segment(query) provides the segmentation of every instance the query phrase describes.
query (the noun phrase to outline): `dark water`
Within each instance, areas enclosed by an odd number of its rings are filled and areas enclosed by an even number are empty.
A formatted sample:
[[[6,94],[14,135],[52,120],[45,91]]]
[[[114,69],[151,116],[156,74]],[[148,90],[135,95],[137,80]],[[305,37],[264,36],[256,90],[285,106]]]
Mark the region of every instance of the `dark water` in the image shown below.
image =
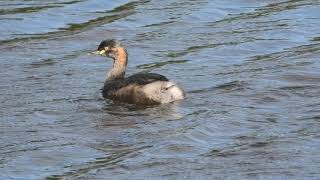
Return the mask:
[[[192,179],[320,179],[320,0],[233,0],[160,0],[129,1],[123,0],[112,1],[92,0],[0,0],[0,23],[0,116],[0,179]],[[187,99],[178,103],[149,107],[140,107],[104,101],[99,94],[105,75],[111,64],[102,57],[91,56],[86,53],[95,49],[99,42],[107,38],[117,38],[128,48],[130,57],[128,74],[144,71],[160,73],[179,83],[187,91]]]

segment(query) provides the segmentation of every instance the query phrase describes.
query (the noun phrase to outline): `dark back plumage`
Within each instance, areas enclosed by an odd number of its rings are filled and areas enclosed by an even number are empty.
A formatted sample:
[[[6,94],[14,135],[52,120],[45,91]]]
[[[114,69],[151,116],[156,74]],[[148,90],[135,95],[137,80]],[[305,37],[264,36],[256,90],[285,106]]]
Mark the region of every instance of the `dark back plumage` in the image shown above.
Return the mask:
[[[111,93],[127,86],[132,85],[144,85],[157,81],[168,81],[168,79],[164,76],[159,74],[153,73],[138,73],[123,79],[119,78],[121,79],[107,80],[105,83],[103,89],[103,96],[106,97],[110,95],[110,93]]]

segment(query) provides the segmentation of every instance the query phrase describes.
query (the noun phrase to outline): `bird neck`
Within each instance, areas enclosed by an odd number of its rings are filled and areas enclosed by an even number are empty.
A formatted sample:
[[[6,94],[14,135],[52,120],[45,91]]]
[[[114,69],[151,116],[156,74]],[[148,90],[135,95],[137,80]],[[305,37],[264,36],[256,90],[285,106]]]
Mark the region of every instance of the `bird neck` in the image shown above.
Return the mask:
[[[114,55],[113,62],[113,66],[111,70],[108,74],[107,79],[110,80],[116,79],[120,79],[124,78],[125,74],[126,66],[127,66],[128,56],[126,49],[122,47],[118,47],[117,49],[117,53]]]

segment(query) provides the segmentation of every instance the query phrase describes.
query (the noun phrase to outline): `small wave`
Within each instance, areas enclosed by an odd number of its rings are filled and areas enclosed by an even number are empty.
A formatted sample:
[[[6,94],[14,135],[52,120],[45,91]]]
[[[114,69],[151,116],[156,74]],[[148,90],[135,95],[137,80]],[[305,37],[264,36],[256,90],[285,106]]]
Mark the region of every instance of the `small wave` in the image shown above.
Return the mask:
[[[200,93],[216,91],[230,92],[232,91],[243,90],[247,88],[249,84],[247,82],[243,81],[233,81],[231,82],[230,82],[215,86],[201,89],[197,90],[192,90],[187,92],[190,93]]]
[[[148,70],[150,70],[162,67],[163,66],[170,64],[177,64],[186,63],[190,61],[191,60],[171,60],[169,61],[157,62],[145,64],[139,65],[138,64],[137,68]]]

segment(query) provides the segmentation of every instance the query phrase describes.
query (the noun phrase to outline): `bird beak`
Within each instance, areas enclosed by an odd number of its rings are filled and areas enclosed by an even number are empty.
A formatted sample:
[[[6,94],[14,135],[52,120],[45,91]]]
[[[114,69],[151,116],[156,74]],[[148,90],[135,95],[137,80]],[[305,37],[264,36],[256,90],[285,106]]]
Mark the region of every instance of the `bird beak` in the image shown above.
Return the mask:
[[[97,51],[91,52],[91,54],[102,55],[104,55],[106,51],[104,50],[100,50],[102,51]]]

